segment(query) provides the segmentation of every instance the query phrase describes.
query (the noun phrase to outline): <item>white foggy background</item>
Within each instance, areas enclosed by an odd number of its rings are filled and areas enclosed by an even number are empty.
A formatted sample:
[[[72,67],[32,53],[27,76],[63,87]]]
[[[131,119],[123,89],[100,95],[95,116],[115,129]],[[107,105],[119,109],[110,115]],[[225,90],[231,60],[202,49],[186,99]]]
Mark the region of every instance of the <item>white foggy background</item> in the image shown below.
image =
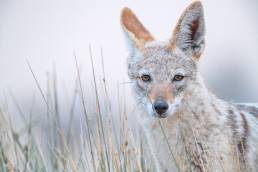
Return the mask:
[[[130,7],[144,24],[157,39],[164,40],[169,38],[178,18],[191,0],[177,0],[141,1],[135,0],[127,1],[111,0],[113,1],[93,0],[0,0],[0,99],[2,103],[10,98],[11,93],[25,109],[35,101],[44,105],[31,73],[26,63],[26,59],[29,61],[44,91],[46,87],[46,73],[51,72],[54,63],[58,79],[59,97],[64,104],[70,101],[74,87],[76,72],[73,52],[76,52],[82,73],[84,88],[87,92],[87,75],[91,75],[89,51],[89,44],[91,45],[94,57],[94,64],[96,68],[101,69],[100,46],[103,50],[107,81],[109,90],[116,90],[117,83],[128,81],[126,66],[127,49],[120,25],[120,11],[125,6]],[[206,49],[200,63],[200,69],[208,87],[219,97],[237,102],[258,102],[258,0],[218,0],[214,1],[208,0],[203,0],[206,24]],[[101,74],[97,73],[97,79],[101,79]]]

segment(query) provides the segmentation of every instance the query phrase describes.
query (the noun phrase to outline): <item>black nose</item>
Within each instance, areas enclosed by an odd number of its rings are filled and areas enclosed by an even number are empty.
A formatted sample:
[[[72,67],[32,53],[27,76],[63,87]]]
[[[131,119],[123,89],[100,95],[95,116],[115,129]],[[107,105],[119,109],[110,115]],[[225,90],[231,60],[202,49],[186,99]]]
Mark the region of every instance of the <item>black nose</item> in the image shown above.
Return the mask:
[[[153,104],[153,107],[156,112],[160,115],[161,115],[167,111],[168,110],[168,106],[167,102],[162,99],[158,98],[160,99],[155,100]]]

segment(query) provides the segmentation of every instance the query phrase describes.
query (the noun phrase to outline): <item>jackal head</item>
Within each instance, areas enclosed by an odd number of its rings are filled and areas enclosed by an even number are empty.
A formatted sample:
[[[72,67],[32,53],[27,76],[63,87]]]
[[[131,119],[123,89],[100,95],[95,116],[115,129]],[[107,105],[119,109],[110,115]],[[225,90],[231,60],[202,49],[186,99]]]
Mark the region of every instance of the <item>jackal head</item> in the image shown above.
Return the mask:
[[[134,85],[134,89],[138,99],[148,113],[157,117],[163,118],[174,114],[185,100],[187,94],[189,94],[192,86],[198,84],[197,65],[198,61],[204,49],[205,44],[204,39],[205,30],[202,4],[198,0],[189,5],[180,18],[169,41],[165,42],[156,41],[150,33],[141,23],[129,8],[123,8],[121,15],[121,23],[127,39],[130,55],[128,62],[128,74]]]

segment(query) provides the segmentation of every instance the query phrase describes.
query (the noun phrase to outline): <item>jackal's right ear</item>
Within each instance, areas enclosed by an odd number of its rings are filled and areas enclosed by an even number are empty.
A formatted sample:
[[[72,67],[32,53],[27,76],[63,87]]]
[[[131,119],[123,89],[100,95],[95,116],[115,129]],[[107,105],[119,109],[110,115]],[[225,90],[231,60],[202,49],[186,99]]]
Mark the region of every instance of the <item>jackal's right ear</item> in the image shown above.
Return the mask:
[[[204,20],[203,7],[200,1],[196,1],[192,3],[191,3],[184,12],[181,16],[173,33],[173,35],[171,39],[170,38],[170,43],[169,47],[172,49],[178,48],[182,50],[185,53],[191,56],[196,59],[200,59],[199,58],[202,53],[204,49],[205,42],[204,38],[205,34],[205,25]]]
[[[129,49],[130,53],[136,53],[133,51],[141,51],[143,50],[146,43],[154,40],[153,36],[150,33],[143,25],[138,19],[135,15],[129,8],[126,7],[122,10],[121,15],[121,24],[126,36],[127,41],[129,46]]]

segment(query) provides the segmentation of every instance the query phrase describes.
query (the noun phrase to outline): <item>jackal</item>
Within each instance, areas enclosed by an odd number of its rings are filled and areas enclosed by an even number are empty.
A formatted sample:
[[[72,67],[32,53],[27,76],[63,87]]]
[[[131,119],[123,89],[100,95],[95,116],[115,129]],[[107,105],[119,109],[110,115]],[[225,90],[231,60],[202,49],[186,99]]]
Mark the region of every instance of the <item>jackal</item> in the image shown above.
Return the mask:
[[[179,20],[169,41],[164,42],[156,41],[149,31],[145,28],[129,8],[123,8],[121,15],[121,24],[127,39],[130,55],[128,59],[128,74],[133,84],[136,99],[141,106],[145,113],[140,116],[145,131],[148,144],[155,160],[157,171],[210,171],[215,172],[258,171],[258,109],[254,107],[226,102],[216,97],[206,88],[198,71],[198,62],[201,56],[205,46],[205,27],[203,9],[201,2],[195,1],[186,8]]]

